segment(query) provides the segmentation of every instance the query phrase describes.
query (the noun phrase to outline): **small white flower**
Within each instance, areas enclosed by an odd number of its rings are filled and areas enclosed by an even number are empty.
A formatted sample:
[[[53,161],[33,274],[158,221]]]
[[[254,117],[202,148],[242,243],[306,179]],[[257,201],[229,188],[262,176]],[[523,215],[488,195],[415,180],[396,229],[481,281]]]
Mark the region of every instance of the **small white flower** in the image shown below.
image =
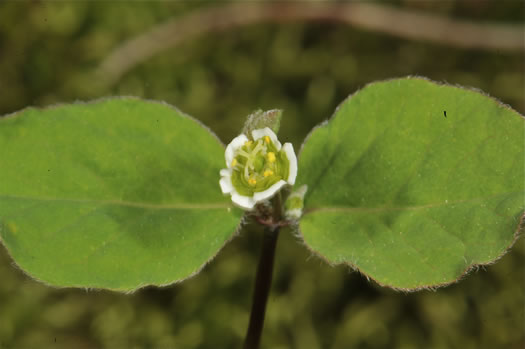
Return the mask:
[[[251,210],[259,202],[269,199],[286,184],[294,185],[297,173],[297,159],[291,143],[285,143],[282,147],[274,132],[270,128],[252,130],[252,136],[253,140],[249,140],[247,136],[242,134],[233,139],[226,148],[225,157],[227,168],[220,171],[220,186],[223,194],[231,194],[233,203],[246,210]]]

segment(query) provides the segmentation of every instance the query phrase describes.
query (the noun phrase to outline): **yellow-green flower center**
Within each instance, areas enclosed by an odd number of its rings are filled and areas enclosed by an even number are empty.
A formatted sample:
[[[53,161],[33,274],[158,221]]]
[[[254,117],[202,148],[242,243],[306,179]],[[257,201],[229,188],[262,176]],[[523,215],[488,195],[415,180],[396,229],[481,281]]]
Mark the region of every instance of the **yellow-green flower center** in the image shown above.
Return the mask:
[[[288,178],[289,170],[289,161],[284,151],[279,151],[267,135],[255,141],[248,141],[234,152],[234,157],[231,163],[232,172],[232,183],[234,187],[240,195],[250,196],[255,192],[260,192],[267,189],[280,180]]]

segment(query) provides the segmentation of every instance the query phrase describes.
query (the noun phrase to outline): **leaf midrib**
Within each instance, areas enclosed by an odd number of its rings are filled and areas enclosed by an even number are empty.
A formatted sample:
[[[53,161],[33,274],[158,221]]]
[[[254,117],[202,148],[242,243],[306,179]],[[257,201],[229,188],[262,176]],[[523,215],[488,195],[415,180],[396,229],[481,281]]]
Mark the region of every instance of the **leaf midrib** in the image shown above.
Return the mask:
[[[198,209],[206,210],[211,209],[216,209],[233,208],[233,205],[226,203],[215,203],[197,204],[187,203],[165,204],[158,204],[150,203],[115,200],[106,200],[84,199],[62,198],[40,197],[30,197],[11,195],[0,195],[0,200],[5,199],[12,199],[34,201],[64,202],[69,203],[91,204],[102,205],[111,205],[151,209]]]
[[[479,197],[470,199],[435,203],[413,206],[400,206],[364,207],[329,206],[324,206],[309,208],[305,209],[304,215],[320,211],[331,212],[375,212],[394,211],[413,210],[417,210],[452,205],[468,203],[490,199],[500,196],[506,196],[525,192],[521,190],[513,191],[514,192],[499,193],[488,196]]]

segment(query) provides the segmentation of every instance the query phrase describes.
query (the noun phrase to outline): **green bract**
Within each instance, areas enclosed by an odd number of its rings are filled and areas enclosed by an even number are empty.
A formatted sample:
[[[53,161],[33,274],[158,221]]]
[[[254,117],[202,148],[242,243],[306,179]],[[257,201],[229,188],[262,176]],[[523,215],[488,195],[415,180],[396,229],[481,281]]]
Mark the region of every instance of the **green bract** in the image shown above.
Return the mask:
[[[226,149],[225,156],[227,168],[220,171],[220,186],[224,194],[231,194],[233,203],[244,209],[252,210],[256,203],[269,199],[286,184],[294,185],[297,172],[297,160],[291,143],[285,143],[282,147],[273,131],[269,127],[264,128],[251,131],[252,141],[244,133],[233,139]]]

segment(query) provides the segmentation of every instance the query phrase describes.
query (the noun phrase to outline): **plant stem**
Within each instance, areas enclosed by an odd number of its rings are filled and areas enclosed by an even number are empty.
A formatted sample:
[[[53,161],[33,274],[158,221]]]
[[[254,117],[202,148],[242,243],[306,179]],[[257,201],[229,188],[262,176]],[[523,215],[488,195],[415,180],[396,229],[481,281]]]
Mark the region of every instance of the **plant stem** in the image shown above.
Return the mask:
[[[243,349],[255,349],[259,348],[260,339],[263,327],[267,301],[271,285],[275,252],[279,231],[279,226],[274,229],[270,228],[265,230],[263,237],[261,252],[256,276],[250,320]]]
[[[276,224],[265,229],[263,237],[259,263],[257,268],[252,307],[251,311],[249,324],[244,344],[243,349],[258,349],[263,328],[267,302],[272,281],[273,267],[276,247],[279,234],[280,226]],[[274,222],[279,222],[281,218],[281,199],[279,194],[273,199],[274,211]]]

